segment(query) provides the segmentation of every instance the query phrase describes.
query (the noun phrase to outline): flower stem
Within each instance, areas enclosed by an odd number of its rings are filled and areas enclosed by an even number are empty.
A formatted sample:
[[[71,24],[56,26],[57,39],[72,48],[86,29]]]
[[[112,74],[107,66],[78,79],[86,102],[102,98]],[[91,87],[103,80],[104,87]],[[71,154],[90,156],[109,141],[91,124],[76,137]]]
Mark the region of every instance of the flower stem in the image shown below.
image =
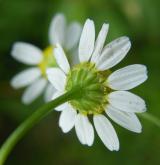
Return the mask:
[[[156,126],[160,128],[160,119],[149,113],[145,112],[146,113],[142,113],[138,115],[149,121],[156,125]]]
[[[76,93],[78,92],[79,88],[74,88],[74,89],[68,92],[52,101],[44,105],[37,110],[28,118],[21,124],[17,127],[17,128],[7,139],[3,144],[0,150],[0,165],[3,165],[4,163],[11,151],[17,143],[31,128],[43,118],[49,113],[56,107],[61,104],[72,99],[76,97]]]

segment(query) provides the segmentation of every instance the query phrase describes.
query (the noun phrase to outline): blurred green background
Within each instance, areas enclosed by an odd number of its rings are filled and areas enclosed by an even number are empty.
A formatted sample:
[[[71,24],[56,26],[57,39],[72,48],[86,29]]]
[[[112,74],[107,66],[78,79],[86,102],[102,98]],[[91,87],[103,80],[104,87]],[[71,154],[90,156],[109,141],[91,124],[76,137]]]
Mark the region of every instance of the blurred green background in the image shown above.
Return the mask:
[[[41,97],[29,106],[22,105],[20,98],[23,90],[15,90],[10,87],[9,80],[19,71],[26,67],[12,59],[10,55],[11,46],[16,41],[23,41],[32,43],[44,49],[48,44],[48,28],[52,16],[58,12],[64,13],[69,21],[77,20],[83,24],[86,18],[90,18],[94,20],[96,25],[96,31],[98,32],[103,22],[110,22],[110,29],[107,42],[123,35],[130,36],[132,43],[132,48],[127,57],[117,66],[113,68],[113,70],[129,64],[140,63],[147,65],[149,73],[149,79],[144,84],[133,90],[133,92],[143,97],[146,101],[149,112],[160,118],[160,40],[160,0],[76,0],[12,0],[0,0],[0,145],[4,141],[7,136],[28,116],[38,107],[43,104]],[[5,165],[95,165],[115,165],[119,164],[126,165],[160,165],[160,130],[156,126],[141,118],[140,119],[143,125],[143,132],[139,134],[132,133],[118,126],[114,123],[116,129],[120,140],[120,152],[111,152],[105,147],[97,136],[92,147],[81,146],[75,134],[74,129],[69,134],[63,134],[58,126],[59,113],[55,112],[47,117],[31,130],[19,144],[14,149]]]

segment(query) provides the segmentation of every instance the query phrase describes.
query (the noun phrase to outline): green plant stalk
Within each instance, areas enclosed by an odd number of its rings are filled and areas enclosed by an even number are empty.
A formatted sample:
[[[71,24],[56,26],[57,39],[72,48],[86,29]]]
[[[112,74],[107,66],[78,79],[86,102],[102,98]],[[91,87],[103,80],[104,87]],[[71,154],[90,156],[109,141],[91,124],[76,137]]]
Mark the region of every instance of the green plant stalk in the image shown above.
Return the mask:
[[[158,127],[160,128],[160,119],[149,113],[145,112],[146,113],[140,113],[139,116],[145,119],[154,124]]]
[[[0,165],[3,165],[5,162],[8,156],[14,147],[21,138],[36,124],[49,113],[56,107],[61,104],[65,102],[75,98],[76,96],[77,98],[77,94],[76,93],[80,90],[77,86],[77,88],[75,88],[61,96],[50,102],[44,105],[37,110],[28,118],[21,124],[17,127],[17,128],[7,139],[3,144],[0,150]]]

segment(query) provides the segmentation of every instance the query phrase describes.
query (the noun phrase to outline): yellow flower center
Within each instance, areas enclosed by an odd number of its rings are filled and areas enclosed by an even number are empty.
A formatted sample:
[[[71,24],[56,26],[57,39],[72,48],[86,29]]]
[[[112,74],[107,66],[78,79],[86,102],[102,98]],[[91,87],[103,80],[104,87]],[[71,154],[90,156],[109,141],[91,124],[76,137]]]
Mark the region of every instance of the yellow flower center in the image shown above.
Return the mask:
[[[52,46],[47,47],[45,50],[44,48],[43,54],[43,58],[42,62],[38,65],[40,69],[43,76],[46,77],[46,69],[50,67],[57,67],[57,65],[56,61],[54,57],[53,51],[54,47]]]

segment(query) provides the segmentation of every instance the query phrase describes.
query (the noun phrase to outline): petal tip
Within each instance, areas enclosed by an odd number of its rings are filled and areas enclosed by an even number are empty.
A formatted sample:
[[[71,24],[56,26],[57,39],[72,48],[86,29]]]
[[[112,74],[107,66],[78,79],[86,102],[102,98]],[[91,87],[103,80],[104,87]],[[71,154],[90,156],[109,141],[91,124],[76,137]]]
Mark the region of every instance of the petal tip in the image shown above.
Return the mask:
[[[12,78],[10,82],[10,86],[14,88],[15,89],[17,89],[17,87],[14,81],[14,78]]]

